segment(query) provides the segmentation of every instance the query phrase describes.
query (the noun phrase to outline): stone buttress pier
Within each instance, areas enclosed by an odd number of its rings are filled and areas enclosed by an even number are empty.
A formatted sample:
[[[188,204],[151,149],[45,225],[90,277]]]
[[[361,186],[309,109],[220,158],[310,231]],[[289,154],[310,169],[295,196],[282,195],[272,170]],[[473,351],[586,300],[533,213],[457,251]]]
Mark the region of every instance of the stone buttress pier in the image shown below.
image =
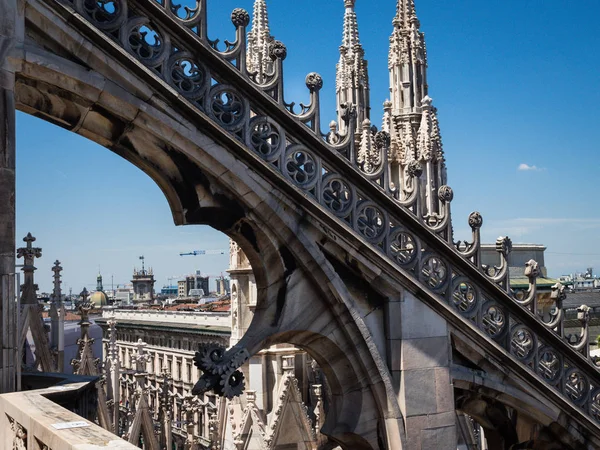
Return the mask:
[[[14,94],[15,70],[12,56],[22,46],[24,29],[23,22],[23,9],[18,0],[0,0],[0,311],[0,327],[2,347],[2,356],[0,360],[0,392],[10,392],[15,390],[15,340],[16,306],[13,301],[15,290],[15,130],[15,98]]]
[[[386,306],[387,327],[388,366],[391,370],[394,388],[405,422],[406,449],[423,449],[452,450],[456,448],[456,425],[453,385],[450,376],[451,349],[450,334],[446,321],[432,309],[414,296],[411,292],[405,291],[396,298],[389,299]]]

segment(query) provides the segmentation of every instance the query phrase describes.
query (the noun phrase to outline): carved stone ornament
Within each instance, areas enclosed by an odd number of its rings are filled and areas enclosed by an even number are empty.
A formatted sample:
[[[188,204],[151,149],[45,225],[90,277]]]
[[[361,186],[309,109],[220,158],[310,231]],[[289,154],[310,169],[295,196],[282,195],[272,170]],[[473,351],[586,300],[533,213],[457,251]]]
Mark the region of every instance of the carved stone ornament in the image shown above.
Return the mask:
[[[249,358],[250,356],[247,350],[234,347],[227,352],[224,347],[214,344],[210,344],[205,346],[194,356],[194,363],[203,373],[200,379],[193,388],[192,393],[197,396],[212,389],[218,395],[231,399],[242,394],[244,389],[244,376],[242,372],[238,370]]]
[[[470,227],[474,230],[479,229],[482,227],[483,223],[483,219],[482,215],[478,212],[472,212],[469,217],[468,222]]]
[[[305,82],[308,89],[312,92],[316,92],[320,90],[323,86],[323,80],[321,76],[317,73],[315,72],[314,72],[307,74]]]
[[[287,56],[287,49],[286,47],[281,41],[275,40],[271,45],[269,49],[269,54],[272,59],[281,59],[283,62]]]
[[[250,17],[247,11],[241,8],[237,8],[233,10],[231,16],[231,20],[234,26],[239,27],[247,27],[250,22]]]
[[[422,166],[418,161],[414,160],[413,160],[408,164],[407,169],[407,174],[412,177],[414,178],[418,178],[422,175],[423,171],[423,167]]]
[[[506,257],[511,253],[512,249],[512,242],[510,238],[506,237],[499,237],[496,242],[496,250],[499,254],[500,253]]]
[[[454,195],[453,191],[449,186],[445,185],[439,188],[439,190],[438,195],[440,200],[445,203],[449,203],[453,201]]]
[[[19,423],[14,419],[12,417],[8,416],[13,437],[12,442],[12,450],[27,450],[27,430]]]
[[[524,273],[526,277],[531,278],[537,278],[540,274],[539,264],[534,260],[532,259],[528,261],[527,260]]]

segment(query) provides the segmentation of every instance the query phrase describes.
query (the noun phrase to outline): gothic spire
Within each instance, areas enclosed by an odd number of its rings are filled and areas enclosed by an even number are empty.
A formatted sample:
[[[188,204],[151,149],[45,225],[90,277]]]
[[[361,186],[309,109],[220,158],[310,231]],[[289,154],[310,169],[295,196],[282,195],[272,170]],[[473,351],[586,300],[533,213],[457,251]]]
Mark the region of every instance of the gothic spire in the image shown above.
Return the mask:
[[[56,260],[52,269],[54,273],[54,287],[51,299],[51,305],[49,315],[51,319],[51,336],[50,343],[56,368],[59,373],[64,373],[64,333],[65,311],[62,299],[61,280],[61,273],[63,269],[60,264],[60,261]]]
[[[346,131],[346,124],[342,117],[344,106],[351,102],[356,108],[357,116],[357,123],[361,124],[370,117],[369,81],[368,77],[367,62],[364,57],[365,53],[359,38],[357,18],[355,11],[355,0],[344,0],[345,10],[342,43],[340,47],[340,57],[337,67],[336,87],[337,109],[339,132],[343,135]]]
[[[342,46],[352,49],[355,45],[360,45],[359,39],[357,19],[355,11],[355,0],[344,0],[345,7],[344,22],[343,37]]]
[[[252,28],[248,34],[247,55],[247,70],[252,74],[256,74],[256,81],[261,84],[267,75],[273,73],[273,61],[269,54],[269,49],[274,40],[270,33],[269,21],[267,11],[266,0],[255,0],[253,12]]]
[[[392,109],[394,113],[418,113],[422,100],[427,94],[427,80],[426,76],[427,64],[427,58],[424,33],[420,32],[420,23],[416,14],[414,0],[398,0],[396,16],[393,20],[393,30],[390,40],[390,46],[388,62],[390,73],[391,86],[390,86]]]
[[[437,116],[437,111],[428,95],[427,76],[427,56],[424,33],[420,31],[420,23],[416,13],[414,0],[398,0],[396,15],[393,20],[393,30],[390,38],[389,61],[391,99],[384,104],[384,122],[383,129],[390,130],[391,144],[389,149],[392,182],[400,191],[400,197],[407,197],[413,189],[413,174],[420,173],[417,177],[423,202],[422,215],[435,221],[439,219],[444,210],[439,203],[438,192],[446,182],[446,171]],[[419,165],[420,169],[415,172],[407,169],[410,163]]]

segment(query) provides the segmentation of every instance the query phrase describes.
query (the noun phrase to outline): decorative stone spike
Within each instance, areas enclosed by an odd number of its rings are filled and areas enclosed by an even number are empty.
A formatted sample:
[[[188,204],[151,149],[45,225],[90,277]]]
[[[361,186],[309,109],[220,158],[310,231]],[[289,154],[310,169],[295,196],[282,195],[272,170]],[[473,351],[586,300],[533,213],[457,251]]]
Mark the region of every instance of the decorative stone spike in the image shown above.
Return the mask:
[[[19,333],[18,348],[23,348],[29,330],[31,334],[35,348],[35,365],[40,367],[43,372],[51,372],[55,371],[46,330],[43,324],[42,311],[38,303],[36,292],[38,288],[34,281],[34,273],[36,269],[34,265],[35,259],[42,257],[42,249],[31,245],[37,240],[29,232],[23,240],[27,246],[17,249],[17,258],[24,258],[24,264],[22,269],[24,273],[24,283],[21,287],[21,319],[19,325]]]
[[[270,35],[270,30],[266,2],[265,0],[255,0],[254,5],[252,24],[252,28],[248,34],[247,53],[247,61],[246,63],[248,72],[255,75],[255,81],[260,84],[264,83],[267,79],[269,75],[273,74],[274,68],[272,55],[284,58],[282,50],[271,52],[271,47],[275,45],[274,37]]]
[[[52,269],[54,273],[54,287],[51,299],[50,317],[51,319],[51,336],[50,345],[56,360],[54,362],[56,368],[59,373],[64,372],[64,333],[65,311],[62,299],[61,282],[61,273],[63,269],[60,264],[60,261],[56,260]]]
[[[77,358],[71,359],[71,365],[73,366],[75,374],[92,376],[99,375],[99,358],[94,357],[93,350],[93,346],[95,339],[90,337],[89,332],[89,328],[91,324],[89,320],[89,314],[93,307],[89,299],[89,293],[85,287],[80,295],[82,300],[78,307],[81,318],[79,323],[80,327],[81,336],[78,340],[78,349]]]
[[[342,135],[346,135],[348,123],[343,118],[343,105],[353,104],[356,108],[357,116],[357,123],[360,124],[370,117],[370,93],[368,71],[368,64],[365,58],[365,53],[359,38],[357,18],[355,11],[355,0],[344,0],[345,10],[342,43],[340,47],[340,58],[336,68],[336,87],[338,126],[338,132]]]

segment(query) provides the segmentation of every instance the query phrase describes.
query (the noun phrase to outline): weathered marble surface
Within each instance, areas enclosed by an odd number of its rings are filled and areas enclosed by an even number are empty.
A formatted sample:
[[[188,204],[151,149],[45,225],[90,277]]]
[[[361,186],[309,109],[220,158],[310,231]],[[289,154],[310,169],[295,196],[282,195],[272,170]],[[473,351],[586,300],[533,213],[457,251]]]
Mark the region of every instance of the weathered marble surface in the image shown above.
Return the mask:
[[[180,39],[178,50],[188,44],[220,83],[209,89],[221,89],[209,100],[215,106],[229,88],[242,126],[249,128],[255,113],[275,121],[286,132],[283,141],[305,146],[303,152],[343,179],[351,188],[374,205],[362,208],[361,233],[358,220],[359,204],[354,195],[352,220],[343,221],[320,201],[324,191],[295,183],[281,171],[287,157],[295,157],[297,147],[285,149],[278,167],[248,148],[248,143],[225,130],[242,131],[218,122],[163,78],[151,61],[137,59],[132,49],[107,36],[66,3],[52,0],[27,0],[26,16],[33,35],[22,53],[14,90],[18,109],[43,117],[115,151],[149,175],[164,191],[176,224],[207,224],[230,235],[242,246],[253,268],[258,289],[255,316],[231,354],[256,354],[260,349],[285,341],[307,350],[327,372],[333,394],[332,408],[322,431],[346,449],[405,448],[453,448],[455,443],[453,388],[460,379],[450,368],[451,342],[459,334],[465,343],[464,358],[476,365],[502,367],[505,378],[519,381],[522,389],[502,398],[506,403],[532,414],[525,406],[525,391],[537,389],[554,409],[566,411],[563,417],[535,417],[547,426],[554,419],[576,437],[592,446],[600,432],[599,425],[515,358],[506,347],[493,341],[453,307],[448,274],[454,272],[464,275],[483,292],[502,303],[511,317],[519,319],[561,352],[574,351],[519,306],[480,270],[475,253],[465,256],[452,247],[448,209],[453,193],[446,185],[437,199],[429,182],[426,206],[430,222],[440,229],[434,234],[412,210],[402,208],[382,189],[334,151],[315,134],[320,118],[313,110],[311,119],[295,117],[242,74],[243,51],[223,58],[204,42],[184,42],[179,25],[157,2],[139,2],[135,13],[161,14],[161,23]],[[415,234],[412,247],[396,251],[407,256],[417,248],[417,270],[394,263],[391,252],[375,245],[372,233],[390,241],[391,221]],[[238,9],[234,15],[237,37],[242,41],[249,16]],[[317,103],[322,80],[314,73],[308,78],[311,100]],[[577,354],[570,355],[592,381],[598,378],[594,368]],[[12,129],[15,109],[11,107],[2,120]],[[487,392],[490,398],[506,389],[495,383]],[[474,387],[462,382],[463,390],[485,387],[482,380]],[[476,235],[481,224],[481,216],[472,225]],[[412,166],[410,181],[421,171]],[[4,92],[12,91],[13,84],[4,83]],[[9,13],[12,0],[2,0]],[[429,100],[424,108],[433,114]],[[434,171],[430,163],[424,176]],[[14,154],[14,146],[4,146]]]
[[[133,450],[138,448],[98,426],[65,409],[44,397],[44,395],[60,390],[64,392],[70,390],[75,391],[87,383],[77,383],[40,390],[0,395],[0,448],[10,449],[24,441],[27,449],[43,449],[45,444],[51,450],[100,450],[108,449]],[[89,426],[67,429],[56,429],[52,424],[83,421]],[[21,431],[15,433],[16,428]]]

